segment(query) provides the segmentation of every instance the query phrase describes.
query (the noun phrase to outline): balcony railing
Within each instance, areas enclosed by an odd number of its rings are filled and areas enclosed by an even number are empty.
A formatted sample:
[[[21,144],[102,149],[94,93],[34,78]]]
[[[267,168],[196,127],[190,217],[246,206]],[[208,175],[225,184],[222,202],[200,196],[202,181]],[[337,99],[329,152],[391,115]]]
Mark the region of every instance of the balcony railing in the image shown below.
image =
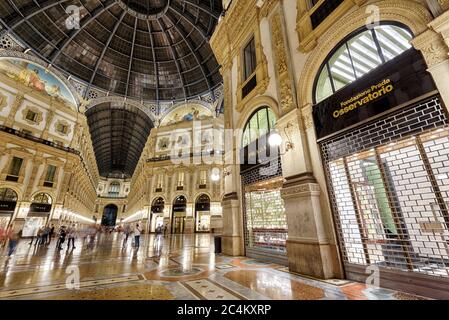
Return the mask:
[[[51,147],[78,155],[80,155],[79,151],[72,148],[61,146],[54,142],[40,138],[36,137],[31,134],[26,133],[12,128],[1,125],[0,126],[0,131],[4,132],[35,142],[46,145]]]

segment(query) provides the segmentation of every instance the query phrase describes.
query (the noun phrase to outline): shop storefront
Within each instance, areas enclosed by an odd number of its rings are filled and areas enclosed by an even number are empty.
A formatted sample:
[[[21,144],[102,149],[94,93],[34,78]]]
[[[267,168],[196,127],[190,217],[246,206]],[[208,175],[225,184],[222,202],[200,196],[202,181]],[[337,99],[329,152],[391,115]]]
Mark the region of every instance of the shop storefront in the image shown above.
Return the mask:
[[[413,35],[404,27],[386,23],[372,30],[360,30],[348,38],[330,55],[317,79],[316,88],[316,104],[313,112],[316,131],[325,167],[334,217],[346,274],[349,279],[362,281],[367,277],[367,266],[379,267],[382,286],[418,292],[424,287],[438,290],[449,278],[449,168],[445,165],[449,160],[449,138],[448,119],[438,93],[421,54],[408,44]]]
[[[199,233],[203,232],[205,233],[210,232],[211,220],[211,211],[210,196],[203,194],[198,197],[195,204],[195,232]]]
[[[6,229],[11,221],[13,215],[16,207],[18,196],[17,198],[17,194],[14,190],[7,188],[1,188],[0,191],[0,229]]]
[[[159,197],[153,201],[151,208],[151,212],[150,227],[149,229],[151,233],[154,233],[158,231],[162,232],[164,227],[164,214],[165,202],[163,198]]]
[[[22,231],[22,237],[31,237],[36,235],[37,231],[40,227],[45,226],[49,218],[52,206],[52,200],[50,196],[44,193],[40,193],[33,197],[27,217],[25,219],[24,225]]]
[[[173,204],[172,213],[172,227],[171,229],[173,234],[179,234],[184,233],[186,218],[187,199],[183,196],[179,196],[174,200]]]
[[[272,112],[269,108],[265,107],[256,111],[249,119],[244,129],[243,140],[243,148],[241,152],[241,159],[244,159],[241,169],[242,188],[243,198],[244,220],[245,252],[247,256],[261,259],[282,264],[287,264],[287,252],[286,248],[287,234],[287,223],[284,205],[281,195],[281,190],[283,182],[281,163],[278,150],[274,154],[270,149],[267,138],[274,127],[275,119]]]

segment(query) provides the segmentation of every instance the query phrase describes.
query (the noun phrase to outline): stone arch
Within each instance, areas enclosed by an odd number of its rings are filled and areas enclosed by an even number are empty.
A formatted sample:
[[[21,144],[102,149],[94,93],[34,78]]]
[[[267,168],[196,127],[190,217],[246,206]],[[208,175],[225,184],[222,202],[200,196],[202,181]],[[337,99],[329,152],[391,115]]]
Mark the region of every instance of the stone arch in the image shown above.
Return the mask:
[[[50,197],[51,204],[54,205],[56,200],[56,197],[54,193],[46,190],[39,190],[35,192],[34,192],[30,198],[30,202],[32,202],[32,200],[36,195],[41,194],[45,194]]]
[[[22,198],[23,194],[20,188],[19,188],[11,183],[1,183],[0,185],[0,189],[6,188],[9,189],[13,190],[17,195],[17,202],[19,202],[23,200]]]
[[[131,99],[126,99],[122,97],[116,96],[106,96],[104,97],[100,97],[89,101],[89,102],[85,108],[85,110],[80,110],[84,113],[89,109],[90,109],[100,104],[105,103],[122,103],[127,105],[132,106],[142,111],[143,112],[150,118],[154,125],[158,124],[156,116],[143,104]]]
[[[313,94],[315,79],[323,63],[329,54],[343,39],[356,30],[366,25],[371,13],[367,11],[367,7],[374,4],[379,8],[380,18],[381,21],[389,21],[401,23],[409,28],[413,33],[415,37],[423,32],[427,29],[427,25],[432,19],[430,12],[422,5],[416,2],[407,0],[388,0],[384,1],[372,1],[364,5],[349,13],[350,19],[341,18],[319,39],[319,43],[309,55],[298,83],[298,100],[301,107],[313,104]]]

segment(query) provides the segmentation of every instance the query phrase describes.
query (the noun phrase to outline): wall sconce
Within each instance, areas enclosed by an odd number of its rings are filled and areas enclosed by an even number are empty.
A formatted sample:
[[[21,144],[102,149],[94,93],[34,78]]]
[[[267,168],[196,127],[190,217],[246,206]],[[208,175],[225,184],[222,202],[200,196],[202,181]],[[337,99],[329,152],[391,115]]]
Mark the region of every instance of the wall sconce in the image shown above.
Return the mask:
[[[270,135],[268,139],[268,142],[271,147],[279,147],[283,144],[283,140],[281,136],[277,131],[273,131]],[[287,140],[285,143],[285,152],[280,154],[282,155],[286,154],[286,153],[294,148],[294,145],[288,132],[287,133],[287,129],[291,129],[293,126],[293,124],[289,122],[285,128],[284,126],[284,132],[287,138]]]

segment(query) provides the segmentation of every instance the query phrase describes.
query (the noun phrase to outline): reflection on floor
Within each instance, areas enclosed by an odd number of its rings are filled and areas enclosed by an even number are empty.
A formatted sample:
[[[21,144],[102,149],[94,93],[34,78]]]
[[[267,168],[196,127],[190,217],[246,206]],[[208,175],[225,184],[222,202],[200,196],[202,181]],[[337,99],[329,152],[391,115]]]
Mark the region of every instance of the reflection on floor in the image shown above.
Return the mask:
[[[309,299],[419,299],[419,297],[384,289],[368,288],[363,284],[346,281],[320,281],[291,274],[282,266],[266,263],[243,257],[231,257],[214,254],[212,237],[206,234],[162,236],[144,235],[141,240],[142,246],[138,249],[133,248],[130,240],[124,244],[122,234],[99,234],[92,247],[81,239],[77,239],[77,249],[57,251],[55,239],[49,246],[30,246],[26,240],[21,241],[14,255],[8,259],[5,248],[0,249],[0,299],[49,299],[53,300],[90,299],[169,299],[237,300],[284,299],[304,300]]]

